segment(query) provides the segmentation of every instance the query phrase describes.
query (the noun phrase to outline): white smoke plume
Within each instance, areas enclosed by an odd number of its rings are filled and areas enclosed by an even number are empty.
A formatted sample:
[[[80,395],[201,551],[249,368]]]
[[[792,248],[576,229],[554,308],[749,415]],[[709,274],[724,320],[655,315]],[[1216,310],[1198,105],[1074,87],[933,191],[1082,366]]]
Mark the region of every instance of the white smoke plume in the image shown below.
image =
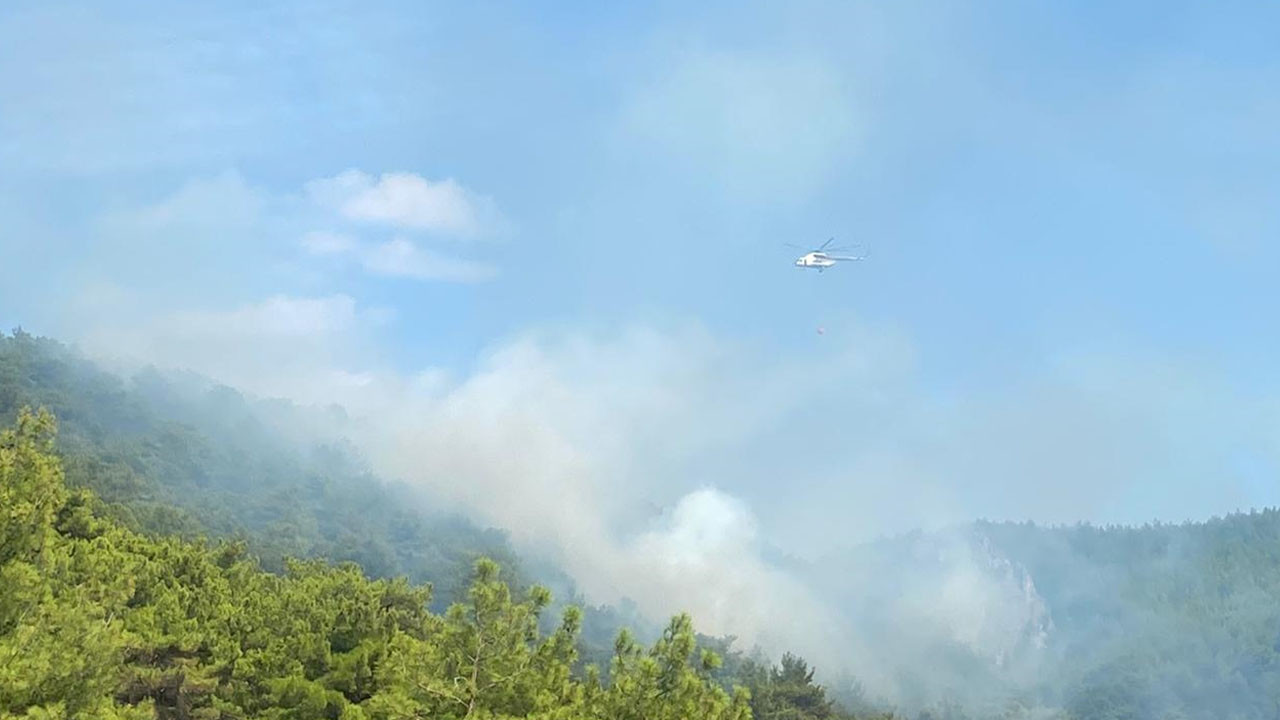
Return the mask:
[[[120,356],[137,349],[164,366],[190,368],[261,394],[347,408],[342,433],[361,447],[382,476],[414,485],[435,503],[509,532],[521,551],[551,560],[569,574],[592,604],[631,599],[652,622],[686,610],[703,633],[738,636],[740,647],[757,644],[771,654],[794,650],[829,672],[851,671],[874,693],[890,699],[923,695],[896,671],[907,667],[942,679],[975,660],[1003,682],[1031,678],[1054,625],[1030,575],[979,542],[946,534],[881,555],[856,552],[859,543],[918,527],[937,529],[988,512],[1043,521],[1082,516],[1141,483],[1116,473],[1136,466],[1137,455],[1204,456],[1224,444],[1216,435],[1185,445],[1151,397],[1165,397],[1165,383],[1144,382],[1125,366],[1096,361],[1068,365],[1035,387],[1015,387],[1018,403],[1000,394],[938,402],[922,390],[910,346],[890,333],[834,324],[819,357],[767,355],[696,328],[535,331],[499,343],[465,371],[397,372],[377,365],[376,344],[364,339],[378,313],[337,296],[318,299],[279,297],[222,314],[180,315],[95,334],[96,349]],[[1185,375],[1181,402],[1213,406],[1212,387]],[[1148,439],[1124,455],[1104,429],[1127,417],[1130,438]],[[1017,483],[1036,470],[1054,482]],[[960,651],[950,666],[938,650]],[[957,680],[953,687],[994,687]]]
[[[549,557],[571,574],[592,602],[614,602],[629,597],[650,619],[688,610],[704,633],[731,634],[772,649],[798,645],[831,662],[846,648],[837,615],[786,570],[763,559],[761,527],[748,504],[719,485],[729,479],[702,477],[695,469],[705,454],[725,451],[757,431],[762,417],[752,408],[760,400],[742,391],[739,378],[719,367],[720,351],[701,333],[636,331],[602,344],[581,336],[524,338],[490,356],[482,369],[458,384],[443,383],[391,415],[371,415],[362,442],[384,474],[410,482],[481,521],[507,529],[520,547]]]

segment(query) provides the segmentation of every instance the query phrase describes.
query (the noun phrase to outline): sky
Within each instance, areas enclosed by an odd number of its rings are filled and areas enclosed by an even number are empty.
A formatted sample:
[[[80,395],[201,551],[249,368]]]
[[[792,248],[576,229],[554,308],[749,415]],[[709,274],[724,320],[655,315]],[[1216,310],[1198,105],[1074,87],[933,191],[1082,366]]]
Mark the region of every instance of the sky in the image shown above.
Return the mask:
[[[526,541],[551,547],[608,596],[612,568],[695,551],[688,567],[720,558],[808,557],[887,534],[984,518],[1054,523],[1179,521],[1280,503],[1280,334],[1275,332],[1280,229],[1280,6],[1262,2],[924,2],[660,3],[355,2],[87,3],[15,1],[0,8],[0,323],[74,342],[96,354],[195,369],[259,395],[345,405],[363,419],[366,445],[384,473],[412,480]],[[834,237],[868,256],[820,275],[792,267],[796,250]]]

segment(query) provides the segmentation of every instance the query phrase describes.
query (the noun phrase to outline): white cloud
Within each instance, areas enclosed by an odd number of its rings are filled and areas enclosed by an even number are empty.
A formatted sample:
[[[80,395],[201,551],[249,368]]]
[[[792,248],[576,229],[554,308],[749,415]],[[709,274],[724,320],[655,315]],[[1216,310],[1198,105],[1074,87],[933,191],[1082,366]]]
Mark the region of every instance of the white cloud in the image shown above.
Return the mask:
[[[403,231],[425,231],[463,236],[474,236],[495,232],[502,224],[490,200],[470,192],[451,179],[434,182],[412,173],[387,173],[378,178],[362,171],[351,169],[333,177],[313,180],[305,184],[305,195],[329,217],[319,216],[317,223],[332,225],[338,220],[387,226]],[[421,240],[399,235],[386,239],[361,239],[366,229],[357,227],[356,234],[327,231],[310,231],[301,238],[301,245],[311,256],[328,256],[352,260],[370,274],[427,281],[478,282],[491,279],[497,271],[489,265],[445,256],[423,247]]]
[[[299,243],[310,254],[319,256],[330,255],[340,255],[353,252],[358,248],[358,241],[351,236],[338,233],[319,231],[313,231],[305,234]]]
[[[486,264],[448,256],[425,247],[423,237],[387,236],[386,229],[351,223],[349,216],[373,211],[382,200],[406,211],[405,223],[411,225],[443,207],[439,226],[475,232],[498,227],[475,209],[484,202],[448,191],[430,208],[413,210],[416,182],[405,181],[405,174],[392,174],[375,183],[371,176],[353,169],[333,178],[305,183],[304,197],[251,185],[236,171],[190,179],[168,195],[148,204],[109,212],[97,220],[101,241],[95,245],[96,261],[81,268],[85,272],[111,267],[113,277],[143,287],[153,287],[184,301],[228,303],[243,300],[227,293],[236,286],[252,286],[261,292],[273,287],[306,287],[308,292],[322,291],[345,261],[373,275],[408,278],[421,281],[480,282],[496,276],[496,269]],[[86,276],[79,284],[91,284],[100,278]]]
[[[309,232],[302,237],[300,244],[311,256],[341,259],[353,261],[369,273],[380,276],[409,278],[422,281],[479,282],[491,279],[498,273],[495,268],[481,263],[446,257],[425,249],[407,238],[397,236],[380,243],[363,243],[348,235],[326,232]]]
[[[492,278],[496,272],[493,268],[479,263],[447,258],[423,249],[405,238],[398,237],[367,249],[360,254],[363,265],[370,272],[381,275],[405,277],[421,280],[441,280],[459,282],[475,282]]]
[[[471,237],[492,230],[495,219],[492,201],[469,191],[452,179],[432,181],[413,173],[386,173],[377,178],[360,170],[350,169],[334,177],[310,181],[306,185],[306,192],[313,201],[331,209],[347,219],[378,223],[400,228],[437,232]]]

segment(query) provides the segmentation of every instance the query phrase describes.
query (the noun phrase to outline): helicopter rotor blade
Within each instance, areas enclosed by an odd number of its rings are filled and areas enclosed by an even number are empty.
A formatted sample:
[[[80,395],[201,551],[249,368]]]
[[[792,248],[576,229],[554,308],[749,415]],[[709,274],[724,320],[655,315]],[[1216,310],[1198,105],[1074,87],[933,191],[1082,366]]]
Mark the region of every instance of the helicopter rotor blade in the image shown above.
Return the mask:
[[[827,246],[831,244],[834,241],[834,237],[831,237],[818,248],[819,251],[823,251],[827,249]]]

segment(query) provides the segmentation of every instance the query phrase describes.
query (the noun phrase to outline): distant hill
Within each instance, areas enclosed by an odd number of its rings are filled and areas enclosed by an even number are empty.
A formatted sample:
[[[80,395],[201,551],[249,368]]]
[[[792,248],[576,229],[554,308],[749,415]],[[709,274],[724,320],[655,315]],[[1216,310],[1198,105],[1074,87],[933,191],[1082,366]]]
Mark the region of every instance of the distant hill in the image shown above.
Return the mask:
[[[813,582],[843,609],[872,652],[872,658],[911,709],[946,706],[949,700],[968,709],[971,717],[1042,717],[1036,713],[1062,712],[1072,718],[1215,718],[1280,718],[1280,510],[1266,509],[1200,522],[1137,527],[1039,526],[1029,523],[976,522],[944,532],[916,533],[872,543],[827,558]]]

